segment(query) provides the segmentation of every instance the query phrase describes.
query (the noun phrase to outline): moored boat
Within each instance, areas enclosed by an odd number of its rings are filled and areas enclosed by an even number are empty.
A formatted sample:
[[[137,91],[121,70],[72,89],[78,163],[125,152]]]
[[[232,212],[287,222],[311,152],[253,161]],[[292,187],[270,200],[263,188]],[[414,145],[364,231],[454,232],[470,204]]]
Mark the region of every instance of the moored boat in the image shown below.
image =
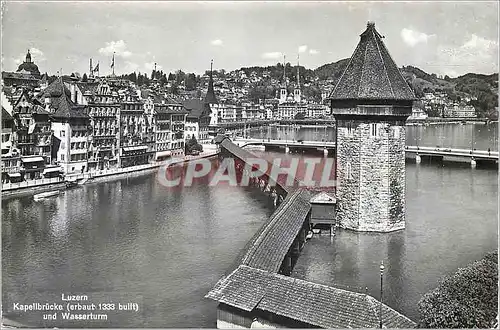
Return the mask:
[[[60,191],[58,190],[54,191],[51,191],[38,194],[34,195],[34,200],[37,201],[42,200],[46,198],[55,196],[59,195]]]

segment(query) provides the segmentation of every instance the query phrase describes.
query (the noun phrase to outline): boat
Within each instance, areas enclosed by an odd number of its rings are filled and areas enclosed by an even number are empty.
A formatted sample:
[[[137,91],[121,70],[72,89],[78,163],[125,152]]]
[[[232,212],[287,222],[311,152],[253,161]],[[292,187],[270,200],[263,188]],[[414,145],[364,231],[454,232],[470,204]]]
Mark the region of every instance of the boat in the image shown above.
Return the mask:
[[[316,228],[315,228],[312,230],[314,234],[318,234],[322,231],[320,229]]]
[[[311,239],[313,236],[313,232],[311,231],[310,230],[306,236],[306,239]]]
[[[88,182],[89,178],[84,178],[77,181],[78,186],[79,185],[83,185]]]
[[[51,197],[59,195],[60,191],[58,190],[54,191],[51,191],[38,194],[34,195],[34,199],[35,201],[39,201],[49,197]]]
[[[69,178],[65,180],[65,182],[66,188],[70,188],[74,187],[78,185],[77,180],[76,178]]]

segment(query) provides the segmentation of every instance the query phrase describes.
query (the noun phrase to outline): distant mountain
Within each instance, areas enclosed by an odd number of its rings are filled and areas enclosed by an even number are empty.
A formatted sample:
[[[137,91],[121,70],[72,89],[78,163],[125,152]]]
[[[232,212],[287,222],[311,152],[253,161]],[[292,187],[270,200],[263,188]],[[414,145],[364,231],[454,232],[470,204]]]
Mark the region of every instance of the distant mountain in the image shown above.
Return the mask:
[[[317,68],[313,71],[320,80],[324,80],[331,79],[336,82],[340,79],[340,77],[347,66],[349,62],[349,57],[335,62],[323,65]]]

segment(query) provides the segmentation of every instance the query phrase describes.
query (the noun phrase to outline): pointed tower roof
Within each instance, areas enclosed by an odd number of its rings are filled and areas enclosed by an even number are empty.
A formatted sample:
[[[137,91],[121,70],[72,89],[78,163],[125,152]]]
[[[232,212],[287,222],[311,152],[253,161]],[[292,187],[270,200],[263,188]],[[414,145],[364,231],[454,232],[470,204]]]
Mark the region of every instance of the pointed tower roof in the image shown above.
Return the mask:
[[[412,90],[408,85],[389,53],[382,40],[383,37],[376,31],[374,22],[368,22],[366,30],[360,36],[361,38],[343,74],[330,95],[329,99],[336,100],[352,100],[356,99],[375,100],[405,100],[409,101],[416,98]]]
[[[205,97],[205,103],[208,104],[218,104],[218,103],[214,90],[213,75],[212,71],[213,61],[211,63],[211,67],[210,71],[208,88],[207,93]]]

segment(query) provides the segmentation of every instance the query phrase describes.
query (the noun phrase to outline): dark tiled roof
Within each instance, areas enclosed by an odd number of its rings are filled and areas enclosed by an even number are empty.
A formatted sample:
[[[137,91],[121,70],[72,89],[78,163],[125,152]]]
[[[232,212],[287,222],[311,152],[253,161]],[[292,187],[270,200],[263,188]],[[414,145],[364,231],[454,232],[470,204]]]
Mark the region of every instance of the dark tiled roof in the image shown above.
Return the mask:
[[[330,99],[338,100],[347,99],[365,99],[370,100],[377,99],[400,100],[411,100],[415,99],[415,95],[405,80],[381,39],[384,38],[376,31],[374,23],[368,23],[367,29],[361,35],[361,39],[356,48],[343,74],[330,95]]]
[[[2,105],[2,121],[12,121],[13,119],[13,118],[6,110]]]
[[[204,101],[197,99],[190,99],[182,102],[182,103],[189,113],[187,118],[199,118],[203,116],[208,116],[210,111],[209,112],[208,104],[205,104]]]
[[[285,199],[266,222],[258,231],[246,246],[243,253],[236,261],[240,264],[272,272],[278,272],[283,261],[289,249],[304,223],[310,209],[309,194],[307,191],[299,189],[287,195]]]
[[[70,91],[64,84],[62,77],[59,77],[51,83],[47,88],[42,91],[42,96],[45,97],[57,98],[65,93],[68,97],[72,96]]]
[[[205,103],[210,104],[218,104],[214,89],[214,85],[213,81],[212,72],[210,72],[208,88],[207,93],[205,97]]]
[[[242,264],[228,276],[221,279],[205,297],[248,311],[257,310],[266,311],[315,326],[326,328],[377,328],[380,322],[379,311],[379,301],[368,295],[344,290],[281,275],[246,266]],[[409,319],[383,303],[382,308],[382,314],[383,325],[388,328],[412,328],[417,325]]]
[[[50,108],[53,109],[52,114],[52,118],[87,118],[89,117],[85,110],[85,106],[81,105],[76,105],[70,100],[71,93],[64,83],[62,78],[60,76],[42,92],[43,97],[50,97],[51,101]]]
[[[229,151],[238,158],[244,160],[250,158],[254,159],[257,158],[261,158],[246,150],[241,148],[236,145],[229,139],[226,139],[221,142],[221,146]],[[290,193],[296,190],[299,186],[298,180],[294,179],[292,185],[286,185],[287,176],[281,175],[277,179],[277,184],[281,186],[285,190]],[[268,162],[268,167],[271,168],[272,163]]]

